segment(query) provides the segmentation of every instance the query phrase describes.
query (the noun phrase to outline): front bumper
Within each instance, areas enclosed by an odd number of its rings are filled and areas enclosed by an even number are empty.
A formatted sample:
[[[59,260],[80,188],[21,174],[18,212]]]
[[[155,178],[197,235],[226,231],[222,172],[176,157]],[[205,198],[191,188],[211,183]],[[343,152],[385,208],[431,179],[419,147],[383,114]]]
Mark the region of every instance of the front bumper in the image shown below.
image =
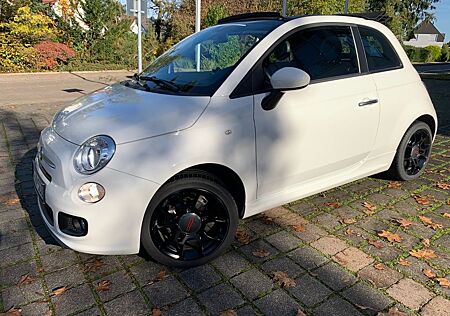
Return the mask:
[[[73,156],[78,146],[63,139],[48,127],[42,132],[40,142],[41,154],[35,158],[35,171],[45,185],[45,203],[48,207],[47,209],[42,200],[38,197],[39,208],[44,221],[52,234],[59,242],[76,251],[95,254],[131,254],[139,252],[141,226],[144,215],[151,198],[159,187],[156,183],[140,178],[106,167],[95,174],[87,176],[79,174],[73,169]],[[85,236],[77,237],[68,235],[61,231],[58,221],[59,212],[83,218],[88,222],[88,230]],[[78,197],[78,190],[85,182],[95,182],[100,184],[104,187],[106,192],[105,196],[101,201],[92,204],[81,201]],[[52,215],[53,221],[48,219]]]

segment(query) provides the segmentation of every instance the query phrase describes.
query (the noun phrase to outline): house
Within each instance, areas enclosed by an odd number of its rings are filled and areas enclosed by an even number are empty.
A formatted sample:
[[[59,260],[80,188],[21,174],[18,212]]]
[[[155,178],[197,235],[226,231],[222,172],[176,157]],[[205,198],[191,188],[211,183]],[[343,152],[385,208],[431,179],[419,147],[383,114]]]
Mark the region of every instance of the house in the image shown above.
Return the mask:
[[[434,24],[429,21],[423,21],[418,25],[414,31],[414,37],[408,41],[404,41],[404,45],[408,45],[416,47],[424,47],[432,45],[442,47],[444,43],[445,34],[440,32],[434,25]]]

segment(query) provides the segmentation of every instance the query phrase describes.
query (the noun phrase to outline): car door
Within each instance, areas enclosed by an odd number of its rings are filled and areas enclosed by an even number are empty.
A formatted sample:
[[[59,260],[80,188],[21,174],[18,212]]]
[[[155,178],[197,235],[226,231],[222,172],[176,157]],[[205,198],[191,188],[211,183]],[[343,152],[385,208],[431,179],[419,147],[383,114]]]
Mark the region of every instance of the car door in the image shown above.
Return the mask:
[[[343,25],[327,25],[298,30],[283,40],[259,62],[254,71],[254,90],[259,91],[254,96],[254,114],[256,133],[258,196],[274,194],[286,190],[295,190],[299,186],[308,182],[346,175],[350,177],[353,170],[362,164],[371,151],[377,132],[379,117],[378,99],[375,85],[370,75],[362,75],[357,49],[361,50],[361,45],[355,41],[353,34],[357,29]],[[261,107],[262,100],[267,96],[270,89],[269,78],[277,69],[288,67],[297,67],[307,72],[311,78],[311,84],[302,89],[286,91],[274,109],[267,111]]]

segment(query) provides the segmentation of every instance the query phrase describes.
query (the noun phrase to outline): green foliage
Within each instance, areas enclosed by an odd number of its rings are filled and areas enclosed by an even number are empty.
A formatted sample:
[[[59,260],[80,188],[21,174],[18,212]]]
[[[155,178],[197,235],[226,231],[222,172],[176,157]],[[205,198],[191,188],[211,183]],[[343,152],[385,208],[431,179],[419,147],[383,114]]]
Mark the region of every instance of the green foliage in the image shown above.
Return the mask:
[[[228,16],[229,15],[227,10],[224,6],[220,5],[211,5],[213,6],[209,7],[206,15],[202,23],[205,28],[212,26],[217,24],[219,20]]]
[[[445,62],[449,62],[450,60],[450,49],[449,44],[444,44],[441,51],[441,56],[440,61]]]
[[[430,62],[441,61],[444,55],[444,53],[441,54],[441,48],[437,46],[428,46],[424,48],[418,47],[409,46],[405,46],[405,50],[408,56],[412,62]],[[443,47],[442,51],[446,50]],[[448,46],[447,48],[447,53],[448,51]]]
[[[437,61],[440,59],[441,55],[441,48],[437,46],[431,45],[426,47],[425,46],[426,55],[425,62],[432,62]]]
[[[0,33],[0,72],[11,72],[20,71],[36,67],[36,53],[34,49],[29,45],[24,45],[15,41]]]

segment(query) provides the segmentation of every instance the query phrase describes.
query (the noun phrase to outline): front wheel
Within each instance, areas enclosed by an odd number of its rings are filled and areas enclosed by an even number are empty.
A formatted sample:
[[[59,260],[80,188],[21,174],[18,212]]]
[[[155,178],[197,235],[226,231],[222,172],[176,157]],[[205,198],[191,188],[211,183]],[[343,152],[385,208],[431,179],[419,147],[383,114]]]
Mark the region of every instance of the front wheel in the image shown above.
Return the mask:
[[[433,138],[431,129],[426,123],[417,121],[409,128],[402,139],[393,162],[390,168],[387,172],[387,175],[394,180],[403,180],[403,181],[416,179],[422,174],[431,154],[432,140]]]
[[[142,245],[151,257],[163,264],[176,267],[189,267],[203,264],[210,261],[220,255],[233,241],[238,222],[238,210],[234,199],[219,179],[205,172],[196,170],[182,173],[166,184],[156,193],[147,210],[144,218],[141,235]]]

